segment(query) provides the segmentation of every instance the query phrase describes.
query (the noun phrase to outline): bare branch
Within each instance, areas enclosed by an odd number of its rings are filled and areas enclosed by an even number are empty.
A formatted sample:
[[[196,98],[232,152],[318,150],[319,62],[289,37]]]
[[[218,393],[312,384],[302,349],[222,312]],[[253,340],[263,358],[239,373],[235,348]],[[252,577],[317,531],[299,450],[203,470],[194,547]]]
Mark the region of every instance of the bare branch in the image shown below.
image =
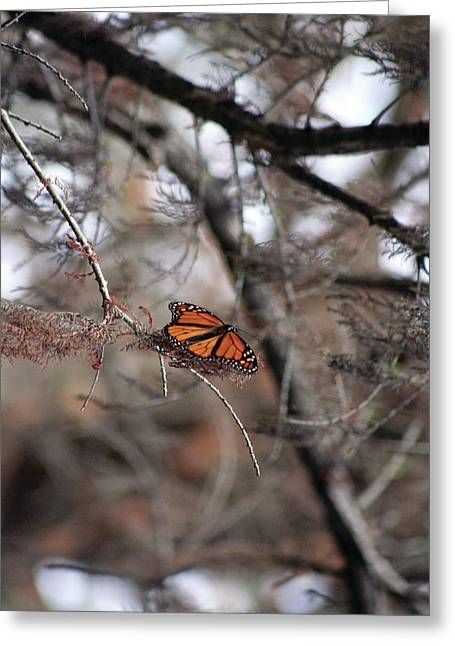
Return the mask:
[[[282,160],[279,164],[280,169],[295,180],[299,181],[324,194],[340,202],[353,211],[361,214],[366,217],[370,225],[376,225],[387,232],[397,240],[411,249],[417,254],[427,255],[429,251],[429,236],[426,231],[420,231],[425,227],[407,227],[400,224],[389,211],[379,208],[325,180],[316,175],[301,165]]]
[[[428,381],[428,377],[426,377],[418,388],[396,406],[390,410],[376,422],[372,424],[362,431],[356,433],[356,437],[351,438],[351,440],[345,450],[346,455],[351,455],[357,450],[361,443],[362,443],[374,434],[378,429],[386,424],[401,411],[414,401],[420,393],[427,385]]]
[[[162,379],[163,397],[167,398],[168,394],[168,386],[166,370],[164,359],[162,354],[160,352],[159,355],[159,362]]]
[[[103,344],[100,353],[99,358],[95,367],[95,375],[90,389],[80,409],[82,413],[85,410],[91,398],[97,384],[104,357],[105,349],[105,344]]]
[[[339,423],[348,419],[359,412],[371,403],[371,402],[388,384],[383,382],[376,386],[369,396],[352,409],[344,413],[332,418],[315,420],[306,420],[290,417],[285,420],[289,423],[298,426],[315,427],[328,427]]]
[[[329,483],[330,494],[340,514],[350,529],[355,540],[366,562],[373,573],[388,589],[401,596],[412,596],[413,588],[392,566],[377,550],[371,538],[370,530],[364,517],[352,494],[343,470],[339,468],[333,470]]]
[[[9,111],[10,118],[17,120],[21,122],[26,126],[30,126],[47,134],[60,141],[62,141],[62,136],[50,130],[39,124],[19,116]]]
[[[396,451],[384,466],[375,480],[358,496],[358,504],[361,509],[365,510],[371,506],[382,494],[395,479],[405,463],[408,457],[409,452],[413,449],[423,429],[423,425],[419,419],[415,419],[409,426],[404,435]]]
[[[80,102],[83,106],[86,111],[88,111],[88,107],[85,101],[64,76],[53,66],[47,61],[40,56],[31,52],[27,50],[10,44],[2,41],[1,46],[7,49],[23,55],[25,55],[41,63],[48,69],[54,73],[65,86]]]
[[[48,37],[69,51],[85,60],[91,58],[104,65],[110,75],[122,75],[159,96],[179,103],[198,116],[220,123],[235,139],[246,138],[253,147],[260,147],[274,151],[292,151],[297,155],[313,155],[342,154],[411,146],[428,145],[429,137],[428,123],[414,123],[397,126],[391,125],[371,127],[347,128],[331,127],[323,129],[301,129],[289,128],[275,124],[264,124],[254,115],[245,111],[232,100],[227,99],[224,92],[219,93],[198,87],[167,70],[154,61],[131,53],[125,48],[109,38],[102,25],[97,24],[78,14],[32,12],[24,16],[23,23],[39,29]],[[84,38],[79,37],[83,32]]]
[[[0,28],[0,32],[6,29],[20,20],[21,17],[25,15],[26,11],[21,11],[11,18],[6,20],[5,22],[1,24]]]
[[[84,251],[87,259],[93,270],[102,298],[105,319],[109,314],[109,308],[112,301],[109,293],[107,280],[105,278],[95,253],[92,246],[85,236],[79,225],[56,190],[53,184],[49,182],[40,166],[15,129],[5,109],[1,109],[1,118],[2,124],[10,136],[12,140],[44,187],[51,197],[55,205],[59,210],[71,228]],[[113,307],[117,316],[123,319],[134,331],[138,331],[138,323],[132,318],[122,309],[114,305]]]
[[[224,405],[229,411],[241,431],[250,454],[251,459],[258,478],[261,474],[259,465],[255,455],[253,446],[246,430],[236,413],[230,404],[222,394],[208,379],[193,368],[188,369],[194,374],[210,388],[217,395]]]

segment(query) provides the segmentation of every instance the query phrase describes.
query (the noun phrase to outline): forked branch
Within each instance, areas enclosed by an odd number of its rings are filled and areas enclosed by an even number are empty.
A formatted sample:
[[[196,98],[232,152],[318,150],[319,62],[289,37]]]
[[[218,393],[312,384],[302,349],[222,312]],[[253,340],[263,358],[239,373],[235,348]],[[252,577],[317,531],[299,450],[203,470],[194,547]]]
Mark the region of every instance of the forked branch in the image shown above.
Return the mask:
[[[84,253],[91,267],[101,295],[105,320],[109,317],[110,310],[114,310],[116,316],[124,320],[136,333],[139,324],[122,309],[112,304],[112,300],[108,288],[108,283],[102,271],[98,258],[93,250],[93,246],[86,237],[81,228],[67,206],[64,201],[60,196],[53,183],[48,180],[40,166],[14,127],[6,110],[1,109],[1,121],[3,126],[8,133],[11,139],[37,177],[52,199],[53,202],[65,219],[72,230],[76,239]]]

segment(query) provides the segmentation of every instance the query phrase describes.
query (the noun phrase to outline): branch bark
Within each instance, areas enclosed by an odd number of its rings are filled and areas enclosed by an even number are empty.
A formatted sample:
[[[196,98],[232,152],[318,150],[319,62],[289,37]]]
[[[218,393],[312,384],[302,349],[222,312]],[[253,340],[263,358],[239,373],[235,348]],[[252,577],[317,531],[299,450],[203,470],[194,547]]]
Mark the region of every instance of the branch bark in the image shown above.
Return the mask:
[[[13,143],[18,149],[42,185],[49,194],[53,202],[67,222],[85,253],[87,260],[92,268],[95,279],[98,284],[99,290],[101,295],[104,314],[104,318],[108,319],[109,308],[112,303],[108,287],[108,283],[103,273],[97,257],[93,250],[92,246],[86,237],[79,225],[51,182],[50,182],[26,145],[15,129],[6,110],[1,109],[1,121],[2,125],[8,133]],[[122,310],[114,305],[113,308],[118,316],[124,320],[135,332],[138,330],[138,323]]]
[[[396,125],[371,125],[353,128],[331,127],[319,129],[300,129],[265,123],[257,116],[245,110],[224,94],[196,86],[145,57],[134,54],[111,38],[104,27],[79,14],[32,12],[23,16],[21,23],[40,30],[44,35],[84,61],[92,59],[103,65],[110,76],[120,75],[155,94],[184,106],[196,116],[217,122],[226,129],[234,141],[246,140],[252,151],[263,149],[271,152],[273,163],[291,178],[305,184],[366,217],[370,225],[377,225],[420,256],[428,254],[428,235],[417,236],[414,229],[402,226],[393,216],[390,211],[379,208],[319,177],[292,160],[292,156],[359,153],[402,147],[429,145],[429,127],[427,122]]]
[[[359,614],[375,614],[377,610],[377,597],[385,580],[380,575],[386,572],[386,576],[392,572],[388,580],[392,584],[388,587],[407,603],[408,585],[400,578],[395,577],[390,564],[377,553],[372,542],[365,548],[367,534],[363,532],[361,542],[351,526],[350,517],[346,516],[345,497],[336,495],[332,476],[333,466],[316,447],[296,447],[296,453],[303,466],[310,476],[315,490],[325,512],[329,528],[346,563],[345,578],[351,594],[350,603],[352,612]],[[227,226],[231,206],[229,199],[207,181],[205,195],[205,210],[206,216],[230,271],[234,272],[236,259],[239,253],[239,242],[229,230]],[[251,317],[256,319],[259,327],[266,328],[276,314],[274,295],[269,289],[251,281],[246,277],[243,294],[245,305]],[[286,348],[279,339],[268,337],[263,344],[265,356],[279,389],[283,379],[286,366]],[[305,401],[302,387],[294,375],[290,381],[288,400],[288,409],[295,416],[305,416]],[[194,180],[191,176],[192,170],[186,166],[175,171],[190,187],[194,185]],[[352,486],[349,474],[343,466],[337,465],[337,474],[343,473],[343,486],[350,490]],[[373,553],[376,561],[371,564],[365,557]],[[364,520],[362,527],[367,527]]]
[[[335,185],[321,178],[299,164],[286,162],[279,162],[278,167],[290,177],[307,185],[325,195],[340,202],[353,211],[361,214],[367,219],[370,225],[376,225],[391,235],[399,242],[411,249],[419,256],[428,255],[429,251],[429,238],[424,230],[421,235],[416,235],[417,227],[408,227],[400,224],[393,216],[390,211],[382,209],[365,201],[347,192]]]
[[[104,27],[80,14],[74,13],[60,13],[30,12],[22,17],[21,24],[38,29],[47,37],[84,61],[91,59],[103,64],[109,76],[121,75],[156,95],[180,104],[199,117],[216,122],[223,126],[236,141],[246,139],[252,149],[263,148],[273,153],[284,152],[300,156],[309,155],[345,154],[429,145],[429,122],[420,122],[397,125],[371,125],[349,128],[334,126],[321,129],[301,129],[263,123],[260,117],[246,111],[225,94],[197,86],[164,68],[160,64],[145,57],[132,53],[109,37]]]

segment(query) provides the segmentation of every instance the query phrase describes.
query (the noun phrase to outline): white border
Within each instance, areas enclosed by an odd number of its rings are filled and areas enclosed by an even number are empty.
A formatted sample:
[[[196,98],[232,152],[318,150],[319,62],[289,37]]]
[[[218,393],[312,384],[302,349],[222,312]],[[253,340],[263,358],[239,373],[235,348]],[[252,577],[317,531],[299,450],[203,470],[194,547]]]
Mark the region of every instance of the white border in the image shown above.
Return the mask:
[[[193,615],[122,615],[111,613],[0,613],[1,633],[5,643],[14,643],[19,636],[35,646],[48,646],[54,643],[79,646],[99,641],[110,646],[131,644],[190,643],[197,642],[198,646],[254,642],[263,646],[285,642],[286,646],[295,642],[321,646],[328,641],[335,646],[383,646],[386,639],[394,646],[399,640],[400,646],[416,646],[432,644],[449,644],[455,633],[454,590],[455,558],[454,503],[448,504],[449,492],[455,491],[455,428],[453,375],[455,363],[455,278],[453,274],[455,233],[454,182],[454,129],[455,117],[453,71],[455,31],[449,3],[444,0],[390,0],[390,15],[431,14],[432,66],[431,67],[432,101],[431,131],[432,281],[432,612],[431,618],[389,617],[328,617]],[[46,8],[56,10],[76,3],[48,2]],[[288,7],[279,2],[273,11],[286,11]],[[364,13],[357,2],[355,13]],[[32,8],[32,2],[25,2],[26,7]],[[10,9],[17,3],[7,3]],[[90,4],[79,2],[81,7]]]
[[[126,1],[117,3],[113,0],[97,0],[62,0],[58,3],[53,0],[17,1],[6,0],[2,9],[59,10],[80,10],[87,9],[104,11],[110,9],[137,11],[150,11],[157,10],[182,11],[188,7],[198,11],[217,13],[235,13],[240,12],[257,13],[310,13],[339,14],[343,13],[372,14],[380,15],[388,12],[388,0],[373,0],[369,1],[359,0],[340,0],[332,2],[285,2],[273,3],[264,1],[264,3],[247,0],[243,3],[239,1],[222,0],[218,2],[204,4],[201,0],[193,2],[189,0],[158,0],[154,2]]]

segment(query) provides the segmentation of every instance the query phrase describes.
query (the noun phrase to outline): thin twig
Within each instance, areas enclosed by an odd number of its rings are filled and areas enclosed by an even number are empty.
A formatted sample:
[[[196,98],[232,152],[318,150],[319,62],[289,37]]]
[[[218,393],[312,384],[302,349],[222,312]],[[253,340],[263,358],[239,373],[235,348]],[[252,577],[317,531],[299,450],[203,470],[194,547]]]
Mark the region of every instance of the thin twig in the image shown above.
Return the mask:
[[[358,405],[352,409],[342,414],[332,418],[313,420],[307,420],[291,417],[286,418],[288,423],[300,426],[321,427],[327,427],[336,424],[349,418],[359,412],[369,404],[388,384],[384,382],[378,385],[371,393],[371,394]]]
[[[84,90],[84,94],[86,95],[88,104],[90,106],[89,110],[90,120],[95,139],[98,143],[100,132],[100,125],[98,115],[98,106],[89,66],[88,62],[85,62],[83,68]]]
[[[302,82],[311,74],[311,69],[309,72],[305,72],[305,74],[299,76],[295,79],[288,83],[285,89],[276,96],[275,96],[273,101],[262,113],[262,117],[269,113],[277,107],[280,102],[284,99]]]
[[[63,75],[53,66],[47,61],[40,56],[31,52],[28,50],[10,44],[3,41],[1,41],[1,46],[12,51],[28,56],[42,64],[55,74],[63,83],[67,88],[82,104],[86,111],[88,111],[88,107],[86,102],[81,96]]]
[[[243,265],[243,260],[246,254],[246,243],[244,221],[244,216],[243,193],[235,144],[231,139],[230,143],[236,189],[236,205],[235,209],[239,224],[239,242],[238,246],[240,254],[241,265]],[[245,279],[245,270],[241,269],[238,274],[235,287],[234,315],[236,316],[241,299],[243,291]]]
[[[32,154],[23,141],[15,129],[10,120],[7,111],[3,109],[1,111],[1,121],[13,141],[23,156],[51,197],[54,203],[67,221],[79,242],[87,253],[87,258],[94,271],[95,277],[99,285],[100,292],[102,296],[104,309],[106,309],[106,303],[111,300],[106,279],[102,273],[101,269],[89,242],[63,200],[61,198],[52,184],[48,180],[37,161],[33,158]]]
[[[34,128],[43,132],[51,136],[60,141],[62,141],[62,136],[57,134],[54,132],[37,123],[24,118],[14,113],[10,112],[9,113],[10,118],[17,120],[23,123],[24,125],[34,127]]]
[[[203,125],[203,121],[195,116],[194,118],[194,123],[195,145],[197,169],[196,184],[196,196],[199,212],[203,215],[206,199],[206,194],[205,171],[204,162],[201,147],[200,136],[200,132]]]
[[[131,117],[131,144],[130,142],[131,151],[126,165],[125,178],[120,189],[123,191],[125,186],[130,179],[133,171],[133,165],[137,154],[138,142],[139,138],[141,135],[140,122],[139,117],[142,105],[141,105],[145,92],[141,86],[138,90],[138,95],[135,101]]]
[[[47,37],[83,60],[92,59],[105,66],[108,73],[114,76],[123,76],[138,85],[142,85],[156,95],[171,101],[175,101],[203,119],[217,122],[239,140],[253,137],[257,146],[258,136],[262,147],[276,149],[297,155],[339,154],[424,145],[428,145],[429,127],[427,122],[380,126],[376,128],[366,127],[341,128],[333,127],[307,131],[297,128],[290,128],[277,124],[263,123],[253,114],[248,112],[231,99],[221,100],[219,93],[197,86],[164,68],[154,60],[130,52],[127,48],[111,39],[107,30],[100,25],[91,23],[86,17],[77,13],[70,14],[30,12],[24,16],[23,22],[29,27],[37,28]]]
[[[191,391],[197,387],[199,387],[199,384],[195,382],[185,389],[177,391],[170,395],[157,397],[153,397],[145,403],[128,403],[115,401],[106,401],[96,398],[91,399],[92,404],[103,410],[108,410],[111,412],[133,414],[139,414],[164,405],[170,402],[179,401]],[[77,399],[82,400],[86,397],[81,394],[77,395]]]
[[[357,434],[358,436],[350,442],[346,448],[345,453],[346,457],[351,456],[356,451],[360,444],[364,442],[382,426],[384,425],[416,399],[420,392],[427,385],[428,379],[427,377],[425,380],[413,393],[403,400],[378,421]]]
[[[306,118],[305,124],[305,128],[311,127],[311,119],[313,115],[317,101],[322,93],[327,82],[335,66],[338,61],[338,57],[336,59],[330,62],[324,72],[323,77],[314,95],[309,109]]]
[[[383,203],[386,204],[393,201],[398,198],[402,198],[406,192],[411,190],[414,186],[424,179],[428,179],[429,175],[429,166],[426,166],[423,170],[413,175],[408,179],[397,186],[394,190],[387,194],[383,198]],[[399,279],[394,279],[398,282]],[[413,280],[408,282],[414,282]],[[402,279],[403,281],[407,279]]]
[[[26,11],[22,11],[15,16],[6,20],[1,26],[0,31],[2,31],[7,28],[9,27],[16,22],[19,21],[22,16],[28,12]]]
[[[295,338],[294,329],[291,329],[288,341],[288,345],[286,351],[286,356],[280,388],[279,407],[278,411],[277,434],[280,438],[286,420],[287,412],[289,408],[289,395],[291,383],[293,375],[293,359],[295,347]],[[290,326],[294,327],[290,322]],[[273,457],[271,456],[271,460],[273,461]]]
[[[258,478],[261,475],[260,468],[254,452],[253,446],[246,430],[241,421],[230,404],[222,394],[208,379],[193,368],[189,368],[190,371],[212,389],[229,411],[242,432],[245,441],[251,457]]]
[[[407,460],[408,454],[415,445],[423,429],[423,425],[419,419],[415,419],[409,426],[402,439],[397,450],[381,470],[377,477],[364,491],[358,498],[358,504],[361,509],[365,510],[371,506],[382,494],[396,477]]]
[[[84,411],[89,402],[94,391],[98,380],[104,357],[105,349],[105,344],[103,344],[101,350],[97,368],[95,370],[95,375],[90,389],[80,409],[81,412]]]
[[[161,375],[162,379],[163,397],[167,398],[168,394],[168,386],[166,369],[163,355],[159,352],[159,359]]]
[[[412,586],[395,570],[390,562],[379,553],[372,540],[370,530],[345,478],[344,469],[340,468],[334,469],[329,480],[329,487],[330,495],[338,511],[350,529],[357,545],[370,569],[375,576],[380,581],[390,590],[401,596],[408,596],[412,591]]]
[[[277,428],[278,439],[271,451],[268,461],[272,463],[278,459],[281,450],[283,429],[289,407],[289,398],[291,385],[293,377],[293,362],[296,330],[295,319],[295,310],[296,296],[286,255],[285,240],[285,229],[277,211],[277,207],[262,175],[265,171],[256,164],[256,175],[259,185],[262,190],[274,221],[279,247],[280,260],[284,278],[283,284],[286,303],[287,333],[287,345],[285,361],[281,380]]]
[[[22,139],[15,129],[6,110],[1,109],[1,121],[14,143],[51,197],[54,203],[68,223],[78,241],[84,250],[88,261],[91,266],[101,294],[105,319],[107,318],[109,307],[112,303],[108,288],[108,284],[101,269],[96,255],[93,250],[92,246],[86,237],[72,214],[58,193],[53,184],[49,182],[43,171]],[[139,324],[122,309],[112,305],[112,309],[114,309],[116,314],[122,319],[136,332]]]
[[[413,87],[405,87],[398,93],[396,97],[389,102],[379,113],[371,122],[370,126],[377,126],[384,115],[399,101],[407,94],[412,91]]]
[[[391,453],[401,452],[403,449],[401,445],[402,440],[386,439],[374,437],[369,441],[373,442],[373,447],[377,447]],[[405,448],[408,454],[420,456],[428,456],[430,447],[429,442],[417,442],[410,448]]]

